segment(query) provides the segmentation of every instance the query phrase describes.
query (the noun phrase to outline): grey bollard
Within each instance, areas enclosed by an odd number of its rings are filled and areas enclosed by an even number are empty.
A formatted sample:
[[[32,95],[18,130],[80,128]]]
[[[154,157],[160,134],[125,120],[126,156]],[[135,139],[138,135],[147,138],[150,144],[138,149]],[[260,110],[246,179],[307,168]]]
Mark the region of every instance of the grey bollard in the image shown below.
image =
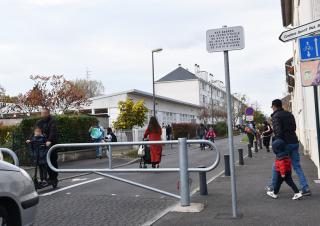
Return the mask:
[[[258,148],[257,141],[254,141],[254,151],[257,152],[258,152]]]
[[[239,155],[239,165],[244,165],[243,151],[243,149],[238,149]]]
[[[207,184],[206,176],[206,172],[199,172],[199,183],[200,191],[200,195],[204,196],[208,195]],[[200,166],[197,168],[207,168],[204,166]]]
[[[262,146],[263,141],[262,143],[262,138],[260,138],[259,141],[259,147],[262,151],[263,147],[263,144]]]
[[[230,172],[230,156],[228,155],[224,155],[225,169],[225,176],[230,176],[231,175]]]
[[[252,145],[248,144],[248,157],[251,158],[252,158],[252,151],[251,146]]]

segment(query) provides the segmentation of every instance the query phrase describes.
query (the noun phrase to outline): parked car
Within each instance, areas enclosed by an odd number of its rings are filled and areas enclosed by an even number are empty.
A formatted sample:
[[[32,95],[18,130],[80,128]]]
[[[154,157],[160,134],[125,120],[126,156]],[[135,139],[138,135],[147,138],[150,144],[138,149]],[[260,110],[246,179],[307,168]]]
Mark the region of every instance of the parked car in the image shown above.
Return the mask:
[[[31,178],[28,173],[24,170],[16,166],[11,164],[4,161],[0,161],[0,226],[25,226],[32,225],[34,222],[36,212],[36,208],[39,201],[38,193],[35,190],[34,184]]]

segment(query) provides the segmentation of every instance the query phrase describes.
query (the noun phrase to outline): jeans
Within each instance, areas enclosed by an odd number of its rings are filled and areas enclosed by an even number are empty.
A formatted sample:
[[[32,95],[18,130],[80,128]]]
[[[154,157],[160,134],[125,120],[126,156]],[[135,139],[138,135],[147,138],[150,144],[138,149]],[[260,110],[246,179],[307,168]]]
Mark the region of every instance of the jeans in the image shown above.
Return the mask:
[[[102,146],[96,146],[96,157],[101,157],[102,155]],[[95,143],[100,143],[103,141],[101,140],[94,140]]]
[[[308,183],[306,179],[300,164],[299,146],[299,144],[287,144],[286,146],[286,150],[289,150],[290,154],[290,157],[292,162],[292,166],[297,175],[298,176],[300,185],[302,190],[308,190],[309,188]],[[271,182],[269,186],[273,188],[275,188],[276,183],[278,175],[277,176],[277,171],[275,170],[275,166],[273,163],[272,172],[272,177]]]
[[[294,192],[294,193],[298,193],[299,191],[292,178],[291,173],[292,172],[286,172],[285,177],[283,178],[281,177],[280,172],[277,172],[277,180],[276,184],[274,188],[274,194],[278,194],[280,189],[281,185],[283,182],[284,181],[291,187]]]

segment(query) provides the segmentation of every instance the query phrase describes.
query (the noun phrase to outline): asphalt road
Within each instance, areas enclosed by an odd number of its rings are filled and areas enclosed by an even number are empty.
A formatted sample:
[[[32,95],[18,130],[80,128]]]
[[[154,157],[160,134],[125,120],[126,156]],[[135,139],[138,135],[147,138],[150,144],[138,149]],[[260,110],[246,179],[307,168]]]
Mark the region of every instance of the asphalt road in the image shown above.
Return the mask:
[[[61,181],[58,188],[54,190],[50,188],[39,191],[40,199],[35,225],[61,225],[65,226],[78,225],[88,226],[109,225],[141,225],[150,223],[170,207],[178,202],[179,200],[150,191],[107,178],[94,174],[88,174],[74,178],[66,179]],[[177,184],[179,179],[178,173],[118,173],[115,175],[173,193],[178,194]],[[188,147],[189,167],[196,167],[201,165],[208,166],[212,164],[217,155],[212,151],[201,151],[197,145]],[[108,159],[102,159],[100,160],[87,160],[68,163],[61,165],[60,168],[103,168],[108,167]],[[224,169],[223,154],[228,153],[228,139],[216,140],[216,145],[221,155],[221,161],[218,167],[207,174],[207,181],[211,180],[221,173]],[[178,149],[176,145],[172,148],[169,146],[164,149],[161,167],[178,167]],[[190,191],[195,192],[198,186],[198,177],[197,173],[190,173],[191,185]],[[234,138],[235,150],[242,147],[246,155],[246,145],[241,143],[242,136],[238,136]],[[124,164],[129,160],[116,159],[113,163],[114,166]],[[135,163],[122,167],[131,168],[139,167],[139,163]],[[60,178],[73,176],[76,174],[60,174]],[[236,161],[239,155],[235,152]]]

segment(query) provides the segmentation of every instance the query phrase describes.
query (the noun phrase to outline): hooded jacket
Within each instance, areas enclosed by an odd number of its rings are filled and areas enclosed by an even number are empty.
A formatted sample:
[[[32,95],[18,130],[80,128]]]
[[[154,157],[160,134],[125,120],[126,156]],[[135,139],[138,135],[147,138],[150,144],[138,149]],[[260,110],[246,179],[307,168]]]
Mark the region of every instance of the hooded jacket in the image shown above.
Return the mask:
[[[291,113],[282,109],[278,109],[271,115],[274,135],[274,140],[280,139],[284,140],[286,144],[293,144],[298,143],[298,139],[295,132],[296,128],[296,125],[294,117]]]

